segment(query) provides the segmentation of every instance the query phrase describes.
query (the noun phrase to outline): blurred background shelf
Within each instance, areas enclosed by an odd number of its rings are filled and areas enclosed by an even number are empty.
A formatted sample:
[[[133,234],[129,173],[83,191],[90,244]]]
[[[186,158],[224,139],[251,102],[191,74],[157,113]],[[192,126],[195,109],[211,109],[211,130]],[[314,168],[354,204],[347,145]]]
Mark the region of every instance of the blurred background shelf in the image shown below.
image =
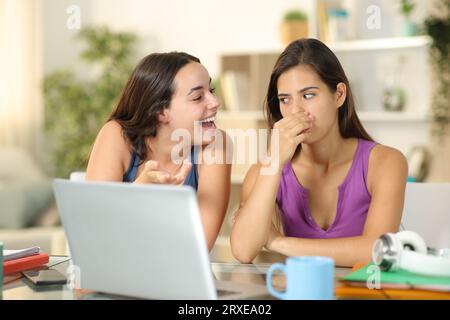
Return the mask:
[[[378,50],[385,50],[398,49],[413,48],[426,47],[431,43],[431,39],[427,36],[415,36],[411,37],[399,37],[385,38],[367,39],[357,40],[343,41],[332,43],[327,43],[331,50],[335,52],[350,52],[355,51]]]
[[[361,121],[374,122],[425,122],[431,120],[431,116],[429,113],[419,112],[387,111],[359,111],[358,116]],[[224,111],[219,111],[218,116],[219,121],[223,121],[227,120],[231,121],[239,119],[239,120],[260,121],[266,121],[265,114],[261,111],[256,111],[248,110],[238,111],[234,111],[222,110]]]
[[[430,46],[432,39],[426,35],[417,35],[419,36],[401,37],[388,37],[384,38],[362,39],[332,42],[326,42],[326,44],[334,53],[340,52],[367,51],[376,50],[391,50],[395,49],[418,48]],[[224,50],[221,55],[230,56],[261,55],[261,54],[268,55],[278,55],[285,49],[281,47],[269,47],[258,49],[254,48],[250,50]]]
[[[429,114],[420,112],[406,112],[398,111],[400,112],[392,111],[393,112],[385,111],[376,112],[366,111],[359,111],[358,115],[361,121],[366,122],[424,122],[428,121],[432,118]]]

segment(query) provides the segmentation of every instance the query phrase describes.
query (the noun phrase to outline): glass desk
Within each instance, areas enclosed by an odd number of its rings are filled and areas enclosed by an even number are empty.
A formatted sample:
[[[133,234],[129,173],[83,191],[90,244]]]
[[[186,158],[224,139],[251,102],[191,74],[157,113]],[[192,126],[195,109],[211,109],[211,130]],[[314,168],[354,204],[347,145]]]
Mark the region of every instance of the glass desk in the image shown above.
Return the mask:
[[[6,283],[3,286],[3,294],[2,298],[5,300],[62,300],[85,299],[113,299],[118,298],[122,299],[127,298],[103,294],[98,294],[85,290],[71,290],[64,286],[44,286],[38,289],[34,288],[26,279],[17,274],[15,277],[11,276],[5,276]],[[217,280],[230,281],[242,284],[257,285],[261,285],[265,286],[266,280],[266,273],[272,262],[268,263],[261,262],[253,264],[241,264],[233,262],[212,262],[211,265],[214,276]],[[49,267],[57,270],[65,275],[70,263],[70,258],[65,256],[51,256],[48,265]],[[284,289],[284,275],[275,273],[273,283],[278,289]],[[351,272],[351,268],[335,268],[335,280]],[[273,297],[268,294],[254,298],[261,299],[273,299]]]

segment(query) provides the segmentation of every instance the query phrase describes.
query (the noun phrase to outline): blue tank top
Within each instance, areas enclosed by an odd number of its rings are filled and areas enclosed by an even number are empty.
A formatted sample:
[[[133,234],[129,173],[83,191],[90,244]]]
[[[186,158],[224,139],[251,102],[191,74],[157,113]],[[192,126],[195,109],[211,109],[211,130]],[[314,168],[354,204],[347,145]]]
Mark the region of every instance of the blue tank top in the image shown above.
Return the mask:
[[[198,150],[199,146],[192,146],[190,160],[193,165],[184,182],[183,185],[188,185],[192,187],[196,192],[198,188],[198,178],[197,165],[195,159],[197,159]],[[123,182],[134,182],[136,178],[137,170],[139,166],[140,162],[140,158],[136,151],[133,150],[131,157],[129,166],[127,170],[123,176]]]

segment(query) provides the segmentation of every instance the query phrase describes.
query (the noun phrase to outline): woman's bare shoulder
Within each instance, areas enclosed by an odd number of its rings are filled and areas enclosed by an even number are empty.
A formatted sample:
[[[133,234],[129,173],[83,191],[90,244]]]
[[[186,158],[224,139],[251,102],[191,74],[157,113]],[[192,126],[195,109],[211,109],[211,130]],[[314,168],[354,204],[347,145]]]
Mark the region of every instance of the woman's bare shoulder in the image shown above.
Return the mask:
[[[123,149],[129,151],[131,150],[130,144],[125,135],[122,127],[116,120],[111,120],[104,124],[102,128],[100,129],[98,137],[106,142],[114,145],[118,148]]]
[[[403,165],[406,163],[406,159],[402,152],[394,148],[385,145],[377,144],[372,150],[369,159],[369,163],[375,166],[391,165],[397,166],[398,165]]]
[[[130,158],[130,149],[129,144],[123,134],[122,126],[117,121],[109,121],[100,129],[91,152],[87,172],[88,176],[96,177],[98,176],[102,177],[106,172],[108,177],[112,172],[114,176],[121,177],[126,168]]]
[[[377,181],[401,179],[406,181],[408,170],[408,165],[406,157],[404,156],[402,152],[392,147],[378,144],[372,150],[369,157],[368,180],[368,184],[370,188]]]

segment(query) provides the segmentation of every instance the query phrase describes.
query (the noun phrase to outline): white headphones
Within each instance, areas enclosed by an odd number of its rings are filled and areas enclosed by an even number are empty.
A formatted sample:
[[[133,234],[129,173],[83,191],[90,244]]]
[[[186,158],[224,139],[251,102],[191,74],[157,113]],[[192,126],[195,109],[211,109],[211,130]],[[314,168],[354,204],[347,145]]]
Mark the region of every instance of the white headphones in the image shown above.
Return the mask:
[[[374,242],[372,249],[372,261],[384,271],[395,271],[401,269],[415,273],[431,276],[435,276],[450,277],[450,262],[449,249],[436,250],[427,248],[425,241],[415,232],[411,231],[402,231],[396,234],[388,233],[383,235]]]

